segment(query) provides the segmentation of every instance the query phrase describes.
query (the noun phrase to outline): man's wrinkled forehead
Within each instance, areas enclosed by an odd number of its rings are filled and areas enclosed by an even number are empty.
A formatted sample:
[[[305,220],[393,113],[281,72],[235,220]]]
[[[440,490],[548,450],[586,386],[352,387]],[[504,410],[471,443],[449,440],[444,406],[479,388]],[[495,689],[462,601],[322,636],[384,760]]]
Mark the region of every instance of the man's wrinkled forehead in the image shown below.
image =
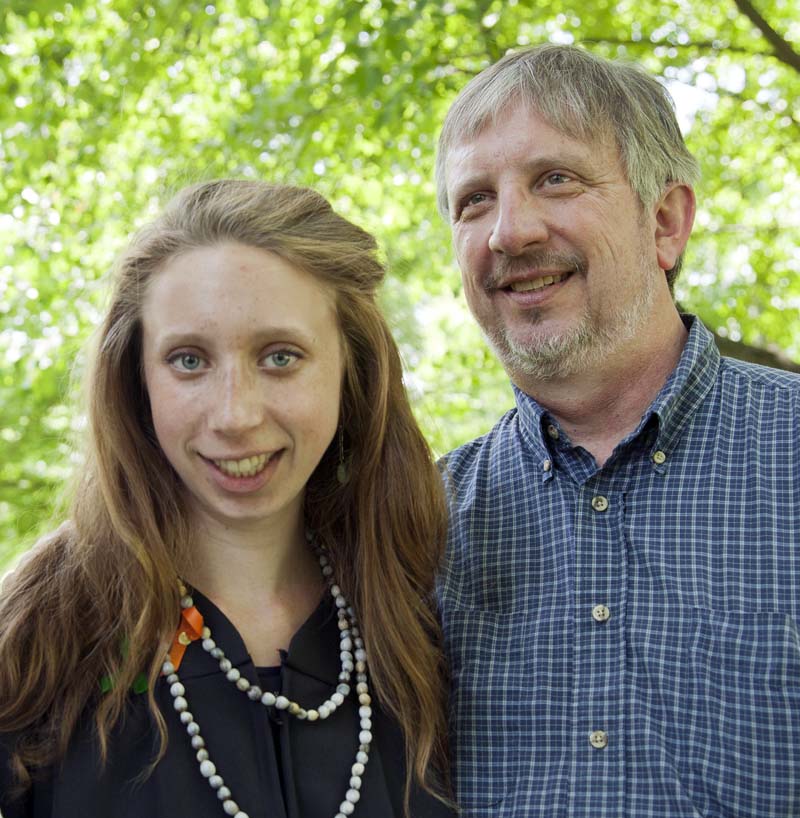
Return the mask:
[[[541,99],[534,102],[517,91],[488,108],[470,123],[470,127],[464,129],[462,137],[455,142],[471,141],[488,131],[496,128],[498,124],[510,117],[518,118],[521,124],[533,118],[538,118],[550,127],[572,140],[583,142],[588,145],[597,144],[606,144],[617,141],[612,125],[608,120],[596,118],[590,122],[586,121],[568,106],[556,100]]]
[[[482,145],[497,130],[501,128],[508,131],[508,125],[518,122],[518,134],[521,142],[530,137],[532,121],[562,135],[564,151],[568,153],[583,149],[604,149],[611,146],[618,152],[618,145],[610,125],[599,123],[597,128],[590,130],[580,127],[573,119],[554,118],[529,102],[518,99],[511,99],[501,106],[488,110],[482,120],[473,120],[473,125],[452,141],[445,157],[444,177],[449,200],[454,176],[473,167],[479,168],[489,160]],[[500,144],[495,146],[495,156],[499,156],[509,145]],[[531,140],[531,145],[535,147],[535,141]]]
[[[519,119],[521,129],[532,116],[539,117],[566,137],[589,144],[605,144],[608,139],[619,150],[619,142],[611,122],[605,118],[589,119],[579,111],[586,109],[576,100],[575,105],[569,105],[562,94],[539,94],[535,96],[517,78],[502,84],[499,77],[494,77],[495,83],[482,89],[483,93],[468,89],[464,96],[457,98],[446,118],[440,140],[440,148],[436,163],[437,196],[440,212],[446,216],[449,209],[449,195],[448,168],[452,151],[470,144],[497,127],[498,122],[510,116]]]

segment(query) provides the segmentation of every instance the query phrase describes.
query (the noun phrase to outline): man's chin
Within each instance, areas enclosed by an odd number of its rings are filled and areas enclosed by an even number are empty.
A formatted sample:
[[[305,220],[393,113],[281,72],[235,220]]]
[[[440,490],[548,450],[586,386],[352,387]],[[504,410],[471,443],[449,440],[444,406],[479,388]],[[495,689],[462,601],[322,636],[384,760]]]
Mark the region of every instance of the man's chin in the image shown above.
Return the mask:
[[[509,339],[505,335],[498,339],[488,338],[489,342],[506,370],[512,378],[520,377],[536,380],[547,380],[562,379],[576,374],[586,368],[597,355],[599,345],[594,343],[592,334],[580,328],[571,332],[544,338],[527,339],[523,342]]]

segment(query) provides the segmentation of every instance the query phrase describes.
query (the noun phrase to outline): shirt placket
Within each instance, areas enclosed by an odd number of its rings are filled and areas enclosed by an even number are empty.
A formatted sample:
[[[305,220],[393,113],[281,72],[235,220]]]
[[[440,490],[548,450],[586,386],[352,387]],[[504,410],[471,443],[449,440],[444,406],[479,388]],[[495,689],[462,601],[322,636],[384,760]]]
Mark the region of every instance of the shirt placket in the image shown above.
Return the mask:
[[[609,477],[599,472],[580,486],[576,496],[575,521],[575,577],[574,616],[575,650],[572,729],[573,759],[572,781],[581,782],[572,793],[570,815],[616,818],[624,813],[626,734],[625,713],[625,624],[627,572],[624,526],[624,480],[621,476]]]

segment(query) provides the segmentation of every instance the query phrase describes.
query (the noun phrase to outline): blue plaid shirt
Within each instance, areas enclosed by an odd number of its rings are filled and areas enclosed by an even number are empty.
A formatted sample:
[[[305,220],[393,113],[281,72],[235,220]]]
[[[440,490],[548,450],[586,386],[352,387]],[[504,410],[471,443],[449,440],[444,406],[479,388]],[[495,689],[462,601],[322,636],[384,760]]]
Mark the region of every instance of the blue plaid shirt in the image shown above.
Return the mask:
[[[517,408],[507,413],[490,433],[448,454],[443,465],[453,499],[448,563],[439,587],[446,646],[452,670],[451,719],[457,796],[467,817],[663,818],[788,818],[800,812],[800,376],[721,358],[710,334],[697,319],[686,318],[691,331],[678,366],[639,424],[600,470],[588,452],[572,445],[558,423],[529,396],[516,392]]]

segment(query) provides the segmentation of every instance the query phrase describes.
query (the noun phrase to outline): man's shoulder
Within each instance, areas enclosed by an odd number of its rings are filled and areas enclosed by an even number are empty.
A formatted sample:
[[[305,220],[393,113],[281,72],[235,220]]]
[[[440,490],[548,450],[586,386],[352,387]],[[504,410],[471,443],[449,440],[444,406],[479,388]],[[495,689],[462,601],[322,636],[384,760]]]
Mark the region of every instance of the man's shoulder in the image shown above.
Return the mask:
[[[467,467],[496,449],[504,450],[515,431],[514,427],[517,413],[517,408],[512,408],[501,417],[490,431],[459,446],[442,456],[439,462],[440,466],[451,472]]]
[[[747,429],[756,430],[761,440],[784,452],[784,456],[793,457],[794,444],[797,440],[800,416],[800,374],[794,373],[723,356],[720,362],[713,391],[707,396],[705,408],[698,413],[698,429],[712,424],[744,446],[750,438]]]
[[[785,393],[787,397],[800,401],[800,373],[778,369],[729,357],[722,357],[720,363],[720,379],[731,384],[746,385],[756,389],[765,390],[772,390]]]
[[[462,504],[477,496],[483,496],[491,486],[504,479],[508,472],[519,459],[520,443],[517,410],[513,408],[504,414],[490,431],[452,450],[440,459],[438,465],[452,501]]]

